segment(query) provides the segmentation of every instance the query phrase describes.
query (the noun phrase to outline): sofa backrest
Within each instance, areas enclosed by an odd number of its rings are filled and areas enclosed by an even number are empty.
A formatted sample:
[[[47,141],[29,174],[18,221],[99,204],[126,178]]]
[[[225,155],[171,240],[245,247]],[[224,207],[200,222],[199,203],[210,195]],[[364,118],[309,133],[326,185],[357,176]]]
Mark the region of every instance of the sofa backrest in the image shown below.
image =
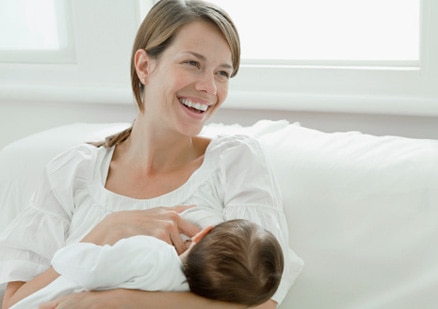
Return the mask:
[[[245,134],[257,137],[271,162],[283,196],[285,209],[290,231],[290,245],[305,262],[304,269],[280,308],[318,309],[364,308],[435,308],[438,303],[438,223],[438,140],[404,138],[395,136],[374,136],[356,132],[326,133],[283,121],[269,121],[265,120],[248,127],[213,124],[206,126],[202,134],[208,136],[223,134]],[[0,233],[17,213],[25,207],[47,161],[58,153],[80,142],[98,140],[130,125],[126,123],[97,124],[77,123],[38,133],[10,144],[0,151]]]

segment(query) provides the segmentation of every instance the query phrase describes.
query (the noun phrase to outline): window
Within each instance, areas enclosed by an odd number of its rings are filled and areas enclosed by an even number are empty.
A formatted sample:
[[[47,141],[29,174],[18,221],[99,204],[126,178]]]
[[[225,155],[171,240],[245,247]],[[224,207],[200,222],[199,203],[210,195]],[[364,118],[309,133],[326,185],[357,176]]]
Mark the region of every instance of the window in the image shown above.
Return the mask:
[[[150,9],[154,4],[158,2],[158,0],[138,0],[139,2],[139,14],[140,22],[142,21]]]
[[[0,62],[6,62],[49,63],[72,62],[74,58],[73,54],[70,15],[66,1],[46,0],[4,0],[0,2]]]
[[[236,1],[222,0],[210,0],[228,10],[239,29],[242,41],[242,66],[239,74],[232,83],[227,105],[231,107],[303,110],[308,111],[357,112],[423,115],[438,115],[438,89],[435,85],[438,78],[438,2],[433,0],[290,0],[251,1],[244,7]]]
[[[245,63],[252,62],[265,63],[280,60],[284,63],[304,63],[311,64],[317,62],[340,61],[348,61],[352,64],[355,60],[358,64],[386,61],[396,63],[405,62],[409,64],[419,62],[420,8],[420,0],[289,0],[251,1],[246,8],[239,1],[221,0],[212,0],[228,11],[238,27],[242,41],[242,57]]]
[[[21,60],[4,61],[4,54],[0,50],[0,102],[12,103],[17,102],[56,102],[87,104],[94,103],[113,104],[132,104],[133,99],[130,88],[129,74],[130,51],[139,20],[138,15],[139,8],[137,0],[124,0],[107,2],[107,0],[80,1],[72,0],[54,0],[58,30],[58,43],[54,45],[54,49],[33,50],[11,51],[11,56],[23,56]],[[14,18],[19,18],[21,11],[10,12]],[[68,49],[72,53],[62,54]],[[62,55],[73,57],[65,59]],[[28,0],[39,4],[40,1]],[[70,28],[70,32],[62,32]],[[18,0],[6,0],[12,2]]]
[[[224,107],[290,110],[405,114],[414,115],[438,115],[438,4],[437,0],[280,0],[260,1],[210,0],[225,8],[235,21],[241,34],[243,53],[242,65],[238,75],[231,80],[229,96]],[[0,100],[10,102],[23,100],[63,102],[132,104],[129,69],[132,43],[141,20],[148,10],[157,0],[82,1],[68,0],[0,0]],[[33,8],[34,2],[52,7],[44,10],[47,27],[57,25],[56,32],[47,32],[47,40],[36,40],[47,45],[37,46],[26,57],[35,57],[31,62],[11,63],[26,53],[18,43],[5,45],[5,16],[15,15],[10,20],[25,23],[21,12],[3,6],[24,2],[36,14],[37,8]],[[54,60],[65,51],[64,59]],[[5,63],[5,56],[12,57]],[[267,30],[271,24],[275,30]]]

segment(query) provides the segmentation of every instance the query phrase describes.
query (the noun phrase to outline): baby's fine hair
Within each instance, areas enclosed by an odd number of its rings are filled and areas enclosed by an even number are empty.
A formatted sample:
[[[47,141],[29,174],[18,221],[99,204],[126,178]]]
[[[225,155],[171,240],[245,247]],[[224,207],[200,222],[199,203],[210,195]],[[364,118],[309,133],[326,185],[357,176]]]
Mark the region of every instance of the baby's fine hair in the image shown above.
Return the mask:
[[[241,219],[236,219],[221,223],[215,227],[191,249],[184,266],[184,271],[191,291],[198,295],[217,300],[242,304],[249,306],[259,305],[269,300],[278,288],[284,267],[284,261],[281,247],[274,235],[262,227],[250,221]]]

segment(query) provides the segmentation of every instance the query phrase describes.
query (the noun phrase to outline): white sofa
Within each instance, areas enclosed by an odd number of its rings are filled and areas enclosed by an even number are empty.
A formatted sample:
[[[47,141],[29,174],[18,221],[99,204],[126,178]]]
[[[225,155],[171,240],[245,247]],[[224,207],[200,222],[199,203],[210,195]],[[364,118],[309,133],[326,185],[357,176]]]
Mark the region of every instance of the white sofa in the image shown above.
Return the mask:
[[[248,127],[209,124],[202,134],[207,135],[244,133],[257,137],[270,157],[284,197],[284,205],[290,229],[290,245],[305,261],[304,269],[280,308],[313,309],[419,309],[438,308],[438,141],[390,136],[377,137],[356,132],[325,133],[283,121],[271,121],[265,120]],[[76,123],[35,134],[6,146],[0,153],[0,232],[26,203],[45,163],[56,154],[74,144],[99,138],[125,127],[127,123],[96,124]]]

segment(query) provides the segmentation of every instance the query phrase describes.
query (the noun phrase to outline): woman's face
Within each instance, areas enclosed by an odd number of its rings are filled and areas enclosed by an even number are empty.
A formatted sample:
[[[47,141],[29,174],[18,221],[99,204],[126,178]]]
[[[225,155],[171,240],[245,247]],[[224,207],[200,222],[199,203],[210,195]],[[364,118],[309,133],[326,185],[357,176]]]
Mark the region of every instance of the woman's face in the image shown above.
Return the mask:
[[[144,52],[140,60],[144,59],[147,63],[141,71],[137,70],[139,77],[147,80],[144,94],[145,110],[144,117],[148,117],[148,121],[154,121],[155,126],[165,126],[185,135],[193,136],[198,134],[204,124],[212,115],[227,97],[229,78],[233,71],[231,51],[221,32],[213,24],[203,21],[196,21],[184,26],[178,33],[172,43],[161,55],[158,60],[151,59]]]

